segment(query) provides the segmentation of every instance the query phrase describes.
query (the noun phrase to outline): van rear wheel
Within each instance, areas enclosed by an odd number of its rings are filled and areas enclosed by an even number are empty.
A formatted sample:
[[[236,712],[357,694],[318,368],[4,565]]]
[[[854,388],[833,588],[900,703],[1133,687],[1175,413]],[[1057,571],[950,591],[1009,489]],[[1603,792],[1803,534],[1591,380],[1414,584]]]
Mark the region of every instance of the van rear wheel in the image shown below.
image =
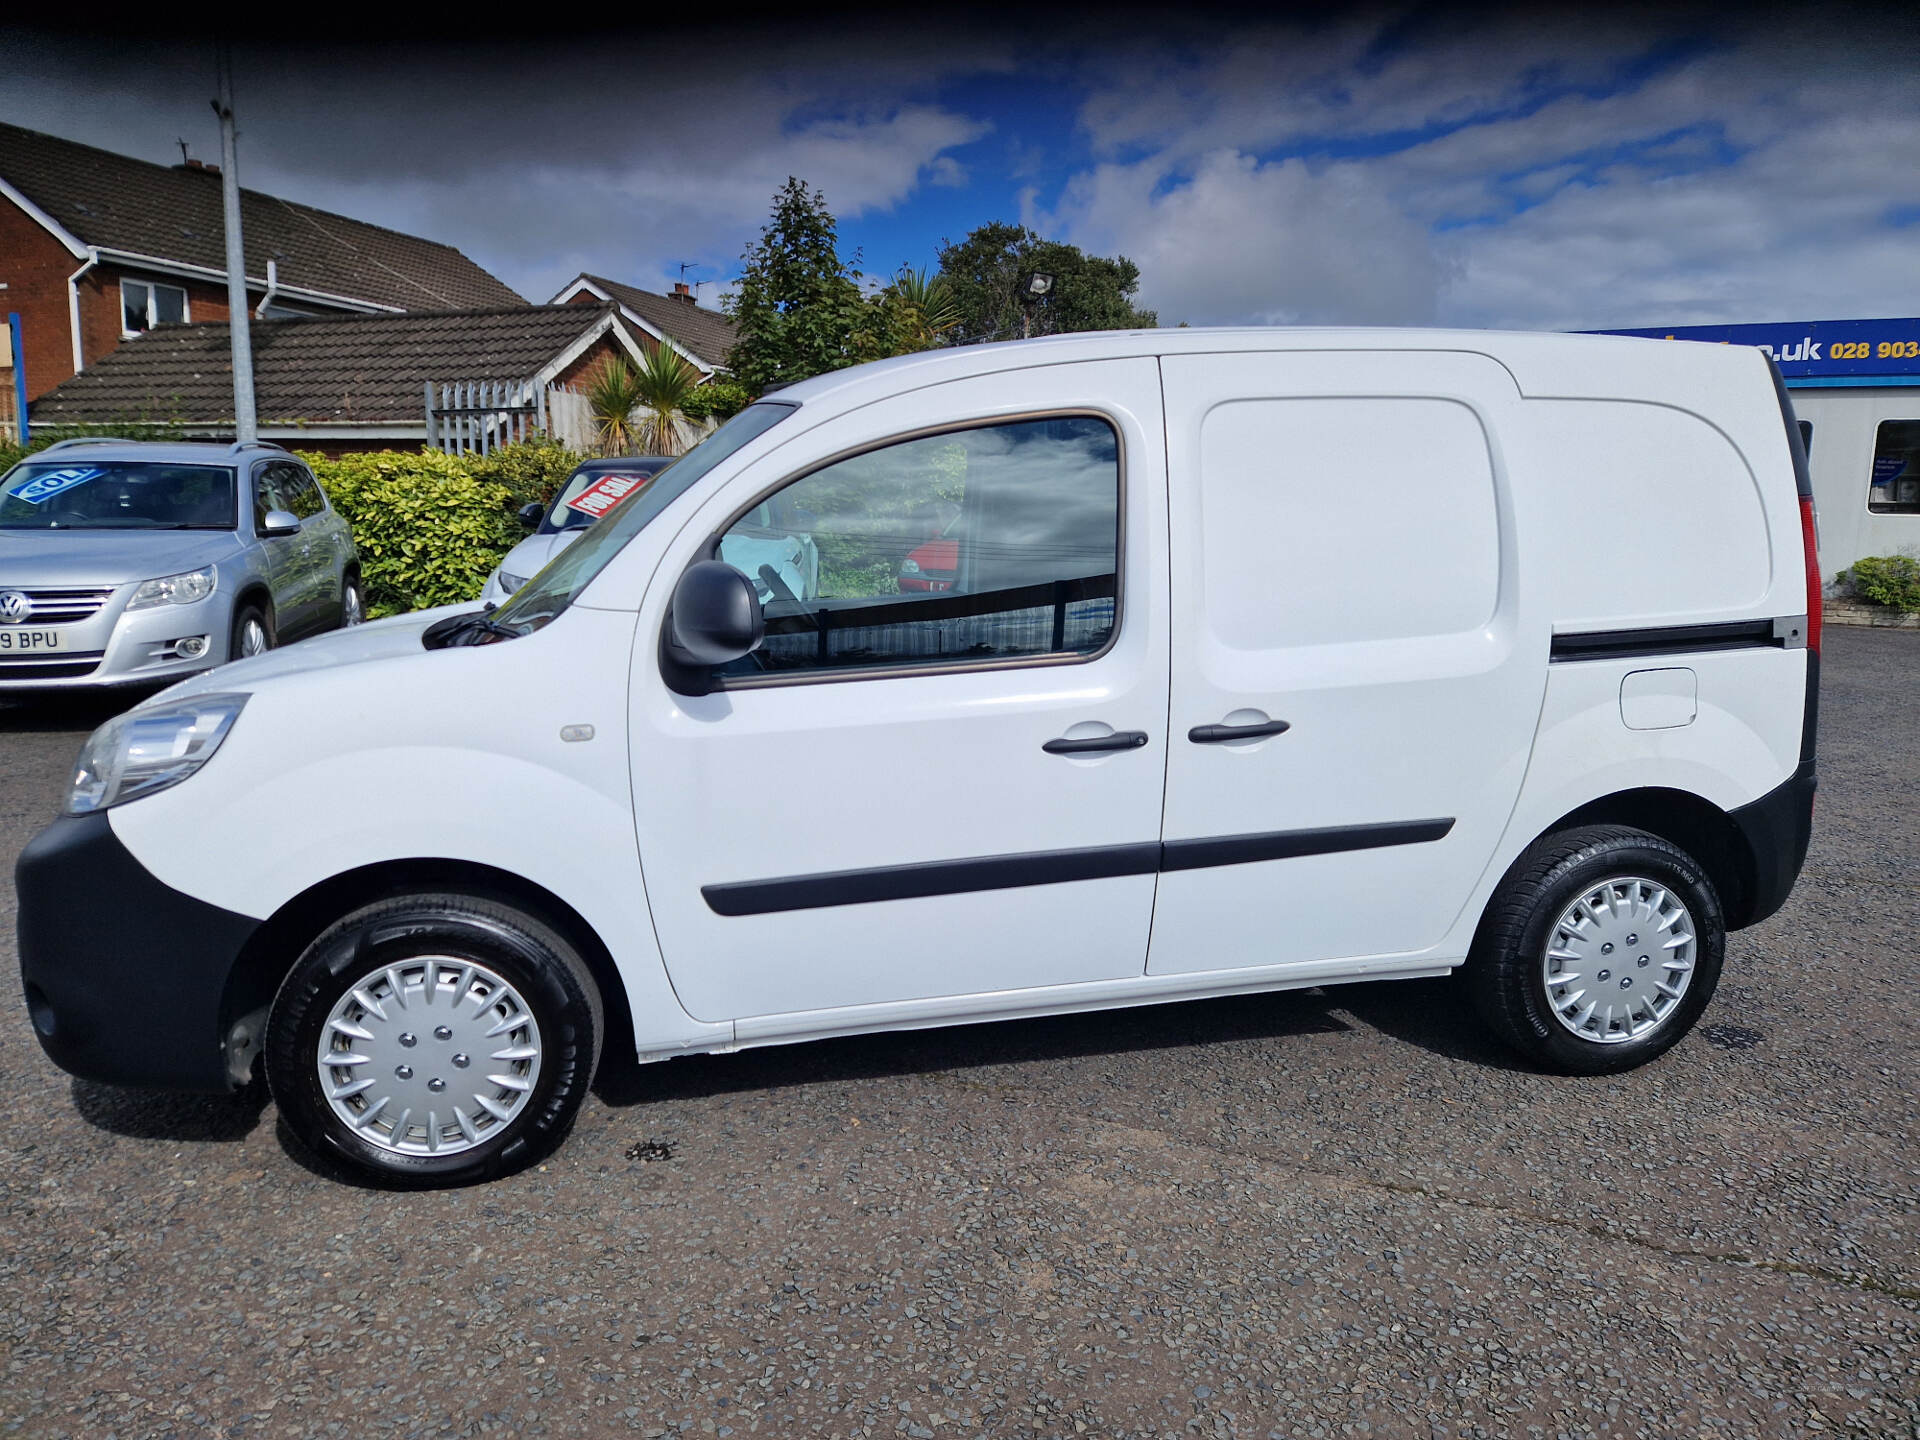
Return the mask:
[[[565,939],[533,916],[491,900],[456,894],[422,894],[381,901],[344,917],[310,944],[280,988],[270,1013],[266,1047],[266,1077],[284,1118],[305,1142],[377,1182],[397,1189],[453,1185],[497,1178],[544,1158],[565,1138],[587,1093],[604,1039],[600,997],[584,962]]]
[[[1467,980],[1477,1008],[1500,1038],[1545,1067],[1569,1074],[1603,1074],[1634,1068],[1666,1052],[1692,1028],[1714,993],[1724,961],[1725,923],[1718,895],[1703,869],[1684,851],[1655,835],[1623,826],[1588,826],[1545,837],[1521,857],[1496,891],[1467,962]]]

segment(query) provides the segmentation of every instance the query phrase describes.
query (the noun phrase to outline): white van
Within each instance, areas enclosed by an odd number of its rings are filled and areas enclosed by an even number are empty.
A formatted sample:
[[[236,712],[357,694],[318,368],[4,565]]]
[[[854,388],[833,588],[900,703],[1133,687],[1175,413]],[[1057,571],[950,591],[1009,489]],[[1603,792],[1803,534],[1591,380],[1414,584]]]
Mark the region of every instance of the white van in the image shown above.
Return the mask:
[[[1326,330],[1184,330],[1075,336],[937,352],[822,376],[757,402],[565,551],[500,609],[409,616],[318,639],[188,681],[100,728],[81,754],[68,807],[19,861],[20,946],[30,1012],[47,1053],[77,1075],[204,1090],[244,1084],[257,1061],[296,1132],[392,1183],[485,1179],[539,1158],[565,1134],[607,1044],[649,1060],[835,1035],[1461,970],[1490,1025],[1542,1067],[1571,1074],[1622,1070],[1661,1054],[1693,1026],[1718,982],[1727,932],[1773,914],[1798,876],[1811,828],[1819,593],[1807,475],[1790,407],[1767,359],[1753,349],[1562,335]],[[737,528],[811,559],[749,576],[716,558]]]

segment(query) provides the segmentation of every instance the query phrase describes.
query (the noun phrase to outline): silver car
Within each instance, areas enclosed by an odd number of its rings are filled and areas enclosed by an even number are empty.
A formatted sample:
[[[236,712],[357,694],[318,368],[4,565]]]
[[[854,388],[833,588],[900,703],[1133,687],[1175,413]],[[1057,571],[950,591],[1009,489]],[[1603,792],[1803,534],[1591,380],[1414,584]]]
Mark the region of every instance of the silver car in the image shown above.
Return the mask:
[[[358,560],[350,531],[305,465],[278,447],[87,439],[63,441],[21,461],[0,479],[0,690],[167,684],[183,676],[323,630],[358,623],[365,611]]]

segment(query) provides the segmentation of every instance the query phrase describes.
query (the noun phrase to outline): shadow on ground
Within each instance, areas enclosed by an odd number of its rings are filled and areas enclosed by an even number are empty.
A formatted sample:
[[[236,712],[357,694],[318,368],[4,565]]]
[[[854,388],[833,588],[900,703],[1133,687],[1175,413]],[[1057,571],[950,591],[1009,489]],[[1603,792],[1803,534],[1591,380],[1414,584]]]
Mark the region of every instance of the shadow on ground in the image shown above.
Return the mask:
[[[1042,1018],[865,1035],[683,1059],[645,1067],[613,1051],[604,1061],[594,1089],[603,1102],[616,1107],[786,1087],[1221,1044],[1242,1041],[1352,1032],[1354,1022],[1444,1058],[1486,1068],[1523,1071],[1529,1067],[1493,1040],[1451,980],[1391,982],[1261,994]]]
[[[86,1123],[109,1133],[135,1139],[160,1139],[184,1142],[239,1142],[253,1132],[270,1098],[266,1086],[258,1082],[233,1095],[222,1096],[132,1089],[75,1078],[70,1085],[75,1110]]]

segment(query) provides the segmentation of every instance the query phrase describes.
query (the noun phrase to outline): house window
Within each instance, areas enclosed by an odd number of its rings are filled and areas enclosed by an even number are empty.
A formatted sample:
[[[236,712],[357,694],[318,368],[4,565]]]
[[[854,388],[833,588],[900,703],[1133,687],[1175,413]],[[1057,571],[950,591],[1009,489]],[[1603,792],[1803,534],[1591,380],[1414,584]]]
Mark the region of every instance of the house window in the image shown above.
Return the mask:
[[[123,317],[123,335],[130,336],[145,332],[158,324],[183,323],[188,319],[186,291],[180,287],[150,282],[123,280],[121,284]]]
[[[1869,491],[1869,510],[1875,513],[1920,514],[1920,420],[1888,420],[1877,427]]]

